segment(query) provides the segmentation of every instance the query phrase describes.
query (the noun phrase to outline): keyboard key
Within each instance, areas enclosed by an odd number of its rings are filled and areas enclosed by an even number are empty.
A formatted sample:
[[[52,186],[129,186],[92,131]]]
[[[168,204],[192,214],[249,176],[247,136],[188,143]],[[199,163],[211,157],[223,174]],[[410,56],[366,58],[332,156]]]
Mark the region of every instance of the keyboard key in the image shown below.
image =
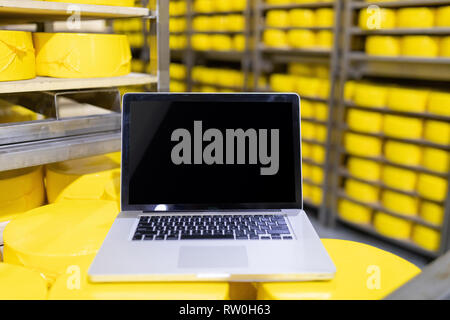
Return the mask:
[[[272,230],[268,230],[266,231],[270,234],[290,234],[289,230],[287,229],[270,229]]]
[[[183,240],[196,240],[215,239],[234,239],[234,236],[232,235],[224,235],[220,234],[208,235],[183,235],[182,233],[181,238]]]

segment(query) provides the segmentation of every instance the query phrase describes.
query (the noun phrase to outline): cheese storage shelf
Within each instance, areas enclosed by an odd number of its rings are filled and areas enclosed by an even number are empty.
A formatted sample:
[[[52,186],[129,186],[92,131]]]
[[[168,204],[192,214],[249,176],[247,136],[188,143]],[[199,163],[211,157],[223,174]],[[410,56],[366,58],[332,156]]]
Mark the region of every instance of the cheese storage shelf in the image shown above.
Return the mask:
[[[75,11],[80,13],[80,18],[84,20],[109,19],[118,18],[150,17],[154,17],[154,13],[145,8],[96,5],[84,4],[77,4],[57,2],[22,0],[0,0],[0,20],[8,24],[15,23],[37,22],[60,21],[65,21],[74,14]]]
[[[364,30],[357,27],[353,27],[350,29],[350,33],[356,35],[445,35],[450,34],[450,27],[444,27],[422,28],[404,28],[386,29],[368,30]]]
[[[393,8],[407,7],[428,6],[435,6],[446,5],[450,4],[450,0],[401,0],[399,1],[379,1],[373,2],[367,1],[369,2],[357,1],[350,1],[349,6],[350,9],[358,9],[365,8],[371,5],[376,5],[380,7]]]
[[[334,6],[334,2],[313,2],[309,3],[303,3],[281,4],[277,5],[269,4],[262,4],[260,8],[265,11],[268,10],[285,10],[301,8],[330,8]]]

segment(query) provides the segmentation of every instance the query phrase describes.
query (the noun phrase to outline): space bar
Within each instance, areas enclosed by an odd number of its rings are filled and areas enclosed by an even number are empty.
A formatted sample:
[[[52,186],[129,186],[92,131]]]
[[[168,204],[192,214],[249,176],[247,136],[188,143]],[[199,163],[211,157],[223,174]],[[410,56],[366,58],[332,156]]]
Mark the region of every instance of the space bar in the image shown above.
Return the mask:
[[[216,235],[181,235],[181,240],[188,240],[207,239],[234,239],[234,235],[232,234],[222,235],[218,234]]]

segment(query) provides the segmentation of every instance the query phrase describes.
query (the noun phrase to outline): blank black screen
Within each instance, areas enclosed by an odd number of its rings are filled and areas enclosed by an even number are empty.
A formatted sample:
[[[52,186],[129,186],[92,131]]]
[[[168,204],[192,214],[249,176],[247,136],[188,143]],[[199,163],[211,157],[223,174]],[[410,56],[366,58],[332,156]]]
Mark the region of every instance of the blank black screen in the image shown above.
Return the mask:
[[[203,102],[181,101],[132,101],[130,105],[129,126],[129,204],[134,205],[159,204],[219,204],[242,203],[292,203],[296,201],[295,184],[301,181],[295,181],[294,161],[293,112],[291,103],[281,102]],[[192,141],[191,155],[193,160],[194,121],[202,121],[203,133],[211,127],[222,131],[225,145],[226,129],[256,129],[267,129],[269,150],[270,155],[270,129],[279,129],[279,165],[277,173],[273,175],[261,175],[260,168],[265,166],[259,162],[256,164],[221,164],[173,164],[171,156],[172,149],[178,142],[171,141],[171,136],[174,130],[181,128],[187,129],[191,133]],[[202,150],[210,142],[202,142]]]

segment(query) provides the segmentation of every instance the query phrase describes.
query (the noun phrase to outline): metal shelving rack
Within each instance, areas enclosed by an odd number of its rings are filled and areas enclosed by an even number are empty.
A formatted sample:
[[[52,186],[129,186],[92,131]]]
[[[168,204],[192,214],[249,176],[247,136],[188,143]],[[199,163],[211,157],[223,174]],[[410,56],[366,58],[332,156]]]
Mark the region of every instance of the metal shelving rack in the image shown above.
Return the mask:
[[[291,4],[271,5],[264,3],[264,0],[256,0],[254,4],[254,19],[255,41],[253,56],[253,60],[254,88],[257,88],[257,83],[259,76],[267,72],[271,72],[275,65],[292,62],[315,63],[327,64],[329,68],[330,91],[328,100],[315,97],[300,96],[303,100],[327,103],[329,110],[328,121],[320,121],[313,119],[302,118],[302,121],[307,121],[324,125],[327,127],[327,137],[326,142],[322,143],[314,140],[310,141],[303,138],[303,141],[322,146],[326,149],[326,156],[323,164],[317,163],[311,160],[303,159],[303,162],[322,167],[324,174],[323,184],[318,185],[322,188],[323,200],[320,206],[305,201],[306,205],[318,209],[320,222],[327,225],[329,218],[329,210],[331,205],[332,199],[328,191],[331,185],[329,174],[332,156],[331,139],[333,116],[336,100],[336,90],[338,75],[340,42],[339,38],[341,23],[342,0],[336,0],[332,2],[318,2]],[[284,10],[295,9],[298,8],[306,8],[310,9],[327,8],[334,8],[334,27],[315,27],[269,28],[274,29],[288,30],[292,29],[323,30],[328,30],[333,32],[333,47],[329,50],[300,49],[286,48],[274,48],[263,46],[261,34],[267,29],[264,23],[264,14],[269,10],[279,9]],[[314,182],[303,179],[303,181],[316,186]],[[259,88],[256,90],[268,90]]]
[[[450,84],[450,58],[392,57],[370,56],[363,52],[358,50],[355,39],[369,35],[450,35],[450,28],[408,29],[404,28],[371,30],[363,30],[354,25],[356,12],[371,5],[390,8],[449,5],[450,0],[409,0],[382,2],[367,2],[355,0],[347,0],[344,10],[343,43],[339,82],[339,103],[336,114],[336,123],[333,134],[336,154],[333,172],[333,204],[330,219],[331,224],[339,221],[351,227],[367,233],[422,255],[433,258],[443,254],[450,249],[450,187],[447,191],[447,196],[444,202],[444,220],[441,227],[427,222],[420,217],[406,216],[385,209],[379,203],[371,204],[359,201],[348,196],[341,187],[341,183],[345,178],[350,178],[377,186],[383,189],[421,198],[416,192],[407,192],[387,187],[381,182],[375,183],[362,180],[350,175],[343,164],[346,157],[350,154],[340,145],[344,132],[353,132],[368,136],[376,136],[384,141],[387,139],[410,143],[421,146],[427,146],[449,151],[450,147],[421,140],[400,139],[386,136],[382,134],[371,134],[349,130],[345,123],[346,109],[359,109],[387,114],[399,115],[409,117],[450,122],[450,118],[428,113],[406,112],[391,110],[387,108],[364,108],[344,99],[344,86],[347,80],[372,79],[400,83],[404,82],[409,85],[416,83],[418,87],[425,82],[432,83],[446,87]],[[337,213],[337,205],[338,199],[345,199],[371,208],[376,211],[380,210],[389,215],[405,219],[441,232],[440,248],[437,252],[428,250],[417,245],[411,241],[392,238],[382,235],[370,225],[363,225],[343,220]],[[444,173],[434,172],[422,167],[409,166],[393,163],[382,157],[375,158],[352,155],[352,157],[367,159],[375,161],[379,163],[423,173],[432,174],[446,179],[450,186],[450,173]]]
[[[216,61],[217,62],[229,62],[240,63],[242,71],[244,75],[243,87],[229,87],[216,84],[203,84],[214,87],[218,89],[226,89],[246,92],[252,89],[248,85],[249,74],[251,70],[252,56],[251,46],[252,26],[251,22],[252,16],[251,4],[253,0],[247,0],[247,4],[245,9],[241,11],[226,11],[203,13],[193,12],[193,0],[186,0],[187,4],[187,10],[186,15],[173,17],[186,17],[186,29],[185,33],[187,38],[187,45],[185,49],[179,50],[171,50],[171,57],[181,61],[186,67],[186,83],[187,91],[190,92],[194,86],[202,83],[197,83],[192,80],[191,74],[192,68],[202,62]],[[193,34],[224,34],[229,35],[244,34],[246,43],[244,51],[203,51],[193,50],[191,43],[191,38]],[[232,14],[241,14],[245,17],[246,25],[244,31],[195,31],[192,27],[192,21],[194,17],[201,16],[229,15]]]
[[[169,86],[168,11],[168,6],[165,0],[151,0],[149,4],[150,9],[144,8],[62,3],[25,0],[20,1],[10,0],[0,0],[0,22],[7,25],[38,23],[38,30],[45,31],[49,22],[66,20],[72,15],[74,7],[82,20],[136,18],[140,17],[150,21],[148,33],[149,43],[148,60],[151,66],[151,74],[132,73],[124,76],[105,78],[73,79],[63,79],[44,77],[39,77],[29,80],[0,82],[0,98],[17,103],[47,116],[45,120],[4,124],[0,125],[0,171],[8,170],[106,153],[120,150],[120,95],[116,87],[132,85],[151,85],[154,90],[167,91]],[[96,100],[97,105],[113,111],[106,114],[66,118],[59,117],[58,106],[58,97],[72,95],[81,101],[88,98]]]

